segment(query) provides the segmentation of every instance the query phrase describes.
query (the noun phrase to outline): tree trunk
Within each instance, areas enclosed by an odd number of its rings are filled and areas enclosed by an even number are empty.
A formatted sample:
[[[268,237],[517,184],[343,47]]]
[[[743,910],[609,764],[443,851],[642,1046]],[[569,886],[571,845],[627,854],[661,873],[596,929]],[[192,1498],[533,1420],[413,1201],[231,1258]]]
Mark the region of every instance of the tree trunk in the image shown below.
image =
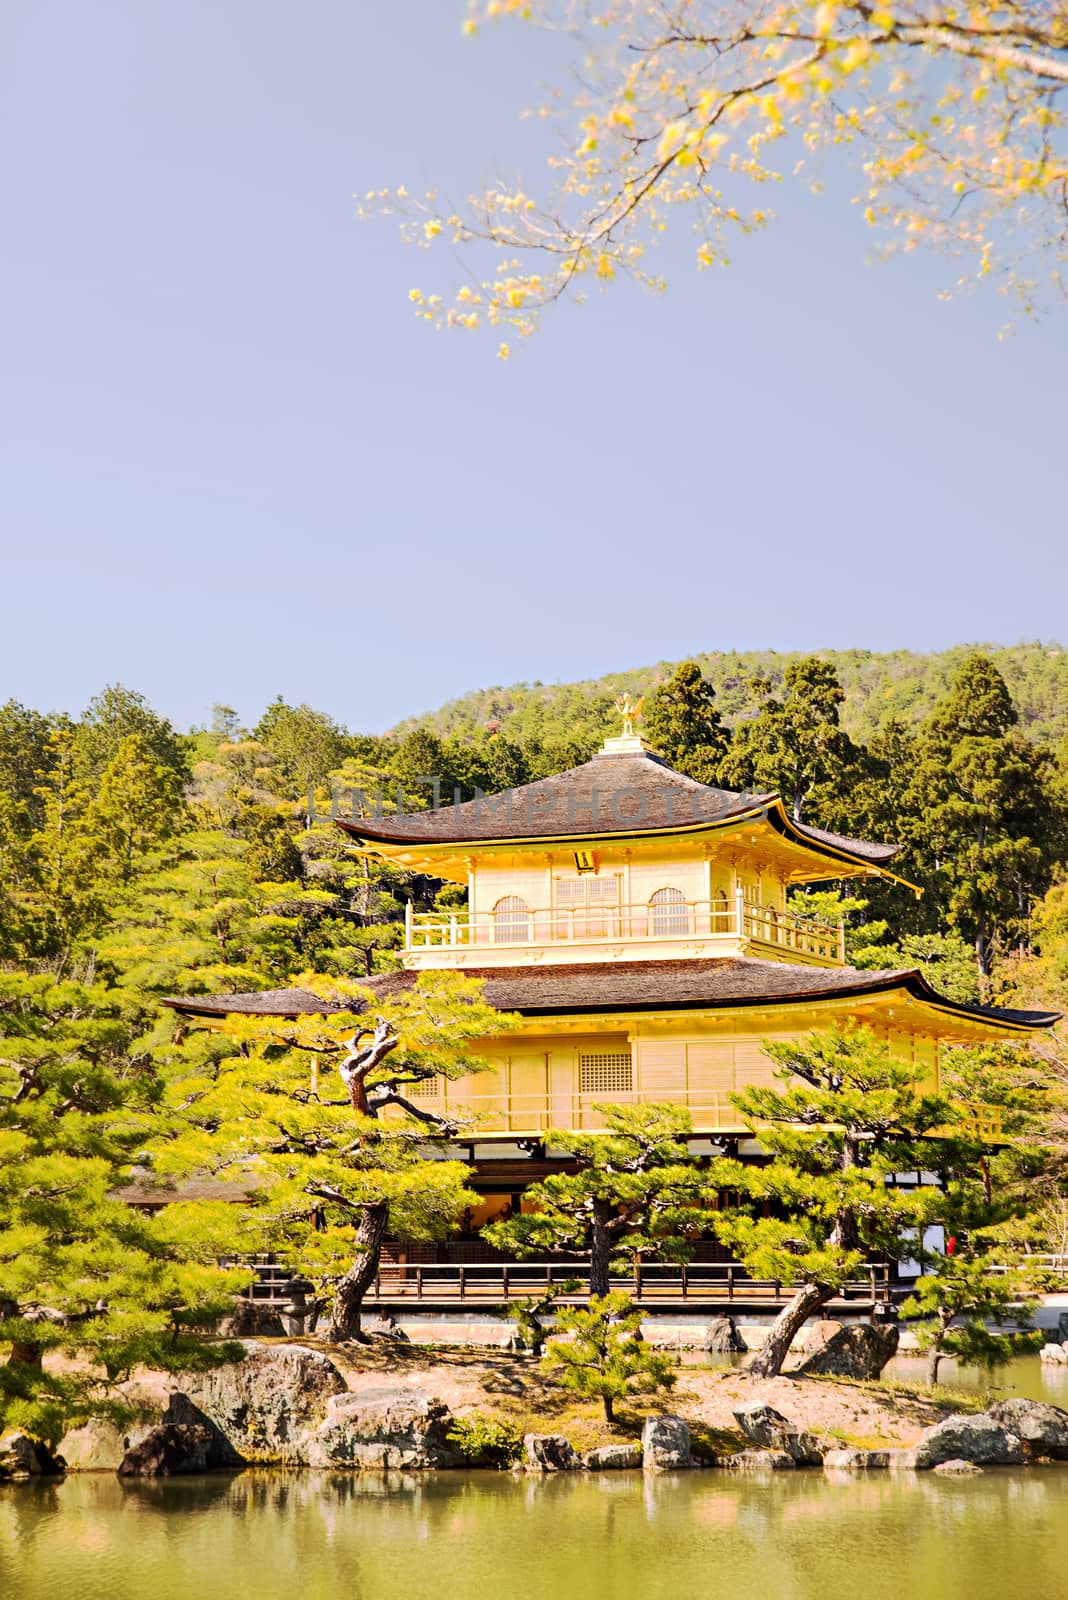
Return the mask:
[[[745,1369],[749,1375],[757,1377],[773,1377],[778,1375],[794,1338],[806,1320],[833,1296],[833,1288],[828,1285],[813,1283],[803,1286],[778,1316],[772,1326],[767,1341]]]
[[[337,1284],[328,1338],[337,1342],[360,1338],[362,1302],[378,1271],[381,1249],[389,1221],[389,1203],[379,1203],[365,1206],[355,1236],[355,1251],[353,1264]]]
[[[42,1371],[44,1346],[35,1342],[17,1341],[12,1344],[7,1364],[9,1366],[20,1365],[28,1367],[36,1371]]]
[[[609,1394],[604,1394],[602,1397],[605,1420],[609,1424],[614,1424],[615,1420],[614,1409],[614,1398]]]
[[[591,1235],[590,1282],[590,1295],[602,1297],[609,1293],[609,1272],[611,1252],[611,1238],[609,1226],[613,1213],[611,1202],[596,1198],[593,1203],[593,1215]]]
[[[932,1387],[937,1384],[939,1371],[941,1362],[944,1358],[944,1354],[935,1346],[929,1351],[928,1360],[927,1381]]]

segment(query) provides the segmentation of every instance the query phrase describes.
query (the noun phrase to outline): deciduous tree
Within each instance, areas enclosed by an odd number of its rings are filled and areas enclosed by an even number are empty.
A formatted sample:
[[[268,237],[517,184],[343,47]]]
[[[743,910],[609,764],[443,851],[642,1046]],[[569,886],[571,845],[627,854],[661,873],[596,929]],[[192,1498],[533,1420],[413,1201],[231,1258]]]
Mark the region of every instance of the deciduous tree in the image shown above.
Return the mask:
[[[624,276],[660,286],[649,252],[679,213],[694,224],[696,264],[704,269],[728,261],[731,239],[769,222],[773,190],[792,173],[811,184],[813,163],[824,150],[851,158],[864,217],[886,245],[937,245],[965,263],[965,275],[1001,274],[1030,304],[1038,265],[1059,290],[1068,233],[1062,204],[1067,161],[1062,93],[1068,81],[1066,24],[1061,0],[1008,0],[965,5],[949,0],[667,0],[475,0],[467,26],[473,33],[482,20],[514,16],[574,37],[574,88],[548,97],[542,115],[564,126],[550,153],[551,187],[495,181],[454,210],[429,195],[414,201],[403,188],[387,199],[405,215],[408,234],[423,246],[455,240],[477,261],[480,242],[488,252],[484,270],[463,273],[455,295],[410,291],[420,316],[450,326],[510,325],[525,335],[548,304]]]

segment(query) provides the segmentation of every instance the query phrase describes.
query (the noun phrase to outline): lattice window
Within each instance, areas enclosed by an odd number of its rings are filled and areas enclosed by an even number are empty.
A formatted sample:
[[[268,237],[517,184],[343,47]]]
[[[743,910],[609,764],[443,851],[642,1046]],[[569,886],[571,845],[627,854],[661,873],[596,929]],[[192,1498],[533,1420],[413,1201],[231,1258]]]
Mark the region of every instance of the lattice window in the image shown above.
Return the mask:
[[[632,1058],[628,1052],[607,1052],[603,1053],[581,1053],[579,1059],[580,1092],[586,1094],[610,1095],[632,1093],[634,1088]]]
[[[562,907],[573,907],[585,904],[585,884],[582,878],[559,878],[557,882],[557,904]]]
[[[439,1075],[434,1075],[415,1083],[401,1086],[398,1091],[405,1097],[414,1100],[424,1100],[439,1099],[443,1092],[444,1079]]]
[[[505,943],[530,942],[530,916],[528,903],[520,896],[506,896],[499,900],[493,908],[494,930],[494,941]]]
[[[673,887],[665,887],[655,892],[649,899],[650,931],[653,936],[688,934],[691,930],[689,910],[682,891]]]
[[[598,903],[604,905],[617,905],[619,898],[619,879],[615,874],[586,880],[590,904]]]

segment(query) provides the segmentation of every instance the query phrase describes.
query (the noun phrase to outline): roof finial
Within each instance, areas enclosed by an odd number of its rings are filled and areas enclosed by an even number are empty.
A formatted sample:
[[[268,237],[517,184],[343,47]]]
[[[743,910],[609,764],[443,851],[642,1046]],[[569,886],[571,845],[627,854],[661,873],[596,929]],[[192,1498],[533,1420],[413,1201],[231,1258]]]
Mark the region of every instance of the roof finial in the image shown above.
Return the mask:
[[[616,713],[620,715],[623,721],[622,738],[630,739],[635,737],[634,720],[641,716],[644,703],[644,696],[638,698],[636,702],[631,701],[629,692],[625,692],[622,696],[616,699],[614,706]]]

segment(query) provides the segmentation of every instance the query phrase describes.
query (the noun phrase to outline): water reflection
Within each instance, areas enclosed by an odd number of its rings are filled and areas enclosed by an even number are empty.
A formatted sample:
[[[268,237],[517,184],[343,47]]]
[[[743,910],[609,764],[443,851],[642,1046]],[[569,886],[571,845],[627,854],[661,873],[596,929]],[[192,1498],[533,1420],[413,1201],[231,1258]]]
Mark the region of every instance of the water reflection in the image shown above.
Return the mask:
[[[712,1471],[660,1476],[631,1473],[530,1478],[484,1473],[380,1476],[269,1472],[126,1485],[108,1475],[77,1477],[56,1485],[11,1486],[0,1493],[0,1592],[26,1600],[201,1600],[206,1592],[249,1592],[258,1600],[344,1595],[345,1600],[434,1600],[458,1590],[468,1600],[538,1600],[558,1595],[577,1600],[674,1600],[712,1588],[718,1600],[811,1600],[864,1585],[866,1600],[939,1600],[951,1590],[975,1600],[1023,1591],[1064,1593],[1060,1529],[1068,1512],[1068,1471],[1053,1469],[956,1479],[883,1473],[832,1477],[816,1472],[744,1478]]]

